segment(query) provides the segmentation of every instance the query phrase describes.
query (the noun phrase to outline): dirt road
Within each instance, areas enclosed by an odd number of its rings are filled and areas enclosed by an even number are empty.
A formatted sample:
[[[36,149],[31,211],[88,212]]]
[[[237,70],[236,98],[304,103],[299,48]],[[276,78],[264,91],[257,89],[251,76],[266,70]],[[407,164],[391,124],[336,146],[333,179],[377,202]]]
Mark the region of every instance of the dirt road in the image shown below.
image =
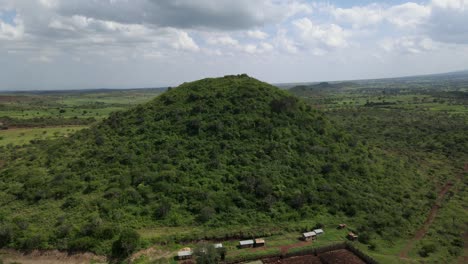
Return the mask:
[[[437,198],[435,203],[431,209],[423,225],[416,233],[412,239],[410,240],[399,254],[400,259],[407,259],[409,251],[413,248],[414,244],[425,236],[429,228],[437,215],[439,208],[440,210],[440,205],[448,191],[453,187],[454,183],[452,181],[448,181],[444,186],[438,194]],[[468,163],[464,165],[463,172],[457,176],[456,181],[461,180],[464,173],[468,172]]]

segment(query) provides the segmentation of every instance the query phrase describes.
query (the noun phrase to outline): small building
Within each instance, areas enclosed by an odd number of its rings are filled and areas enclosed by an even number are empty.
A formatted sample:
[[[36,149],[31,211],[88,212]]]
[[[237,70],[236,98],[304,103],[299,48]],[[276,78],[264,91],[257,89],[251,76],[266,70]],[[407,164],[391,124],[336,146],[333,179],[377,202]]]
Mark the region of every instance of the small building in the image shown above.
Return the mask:
[[[181,260],[188,259],[192,258],[193,253],[191,249],[189,248],[185,248],[178,251],[177,256],[178,259]]]
[[[255,239],[255,247],[260,247],[265,246],[265,240],[263,239]]]
[[[219,249],[224,247],[223,246],[222,243],[218,243],[213,245],[215,249]]]
[[[310,241],[316,239],[316,233],[312,231],[313,232],[309,232],[303,233],[303,237],[302,235],[303,240],[308,241]]]
[[[346,228],[346,224],[338,224],[340,225],[336,228],[341,229],[342,229]]]
[[[352,241],[356,240],[357,238],[358,240],[358,235],[354,234],[355,233],[352,232],[348,233],[348,234],[347,238]]]
[[[240,241],[239,243],[239,247],[242,248],[250,248],[254,246],[254,240],[243,240],[245,241]]]
[[[317,234],[315,235],[320,235],[324,234],[324,233],[323,229],[316,229],[313,231]]]

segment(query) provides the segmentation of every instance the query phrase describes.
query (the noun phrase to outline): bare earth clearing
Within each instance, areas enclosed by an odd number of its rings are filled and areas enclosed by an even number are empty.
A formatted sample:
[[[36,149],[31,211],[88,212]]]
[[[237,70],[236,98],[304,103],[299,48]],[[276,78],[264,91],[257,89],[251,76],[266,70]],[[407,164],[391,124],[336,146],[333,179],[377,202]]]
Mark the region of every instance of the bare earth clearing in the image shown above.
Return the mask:
[[[294,264],[303,264],[307,263],[314,264],[322,264],[319,257],[312,255],[307,255],[303,256],[300,256],[283,259],[275,258],[263,260],[262,263],[267,264]]]
[[[5,264],[9,263],[34,264],[61,264],[65,263],[74,264],[88,264],[93,261],[95,263],[107,263],[107,258],[103,256],[98,256],[92,253],[83,253],[69,254],[65,252],[61,252],[57,250],[43,251],[35,250],[29,253],[21,253],[17,251],[13,250],[1,250],[0,255],[2,259]]]
[[[345,249],[335,250],[320,254],[317,256],[312,255],[298,256],[283,259],[277,258],[273,258],[262,260],[263,264],[319,264],[328,263],[341,264],[339,263],[348,264],[365,264],[365,262],[351,252]]]

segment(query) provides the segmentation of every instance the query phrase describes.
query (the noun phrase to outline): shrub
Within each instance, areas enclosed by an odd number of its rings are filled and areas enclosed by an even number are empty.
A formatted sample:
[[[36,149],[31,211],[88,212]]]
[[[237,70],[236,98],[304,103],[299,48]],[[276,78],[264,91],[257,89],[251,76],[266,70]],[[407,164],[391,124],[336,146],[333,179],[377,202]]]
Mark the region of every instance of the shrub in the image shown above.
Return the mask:
[[[120,235],[119,239],[113,243],[112,249],[112,253],[114,257],[127,257],[131,254],[139,247],[140,241],[140,236],[137,232],[132,229],[124,229]]]
[[[421,248],[418,252],[421,257],[428,257],[429,255],[430,254],[435,252],[436,250],[436,248],[434,244],[426,244],[421,247]]]
[[[12,229],[9,227],[5,225],[1,225],[0,228],[0,248],[4,247],[10,243],[13,233]]]
[[[364,233],[360,233],[358,239],[358,241],[364,244],[369,244],[370,238],[369,234],[366,232],[362,232]]]
[[[86,236],[84,237],[80,237],[73,240],[69,243],[69,249],[73,251],[84,251],[91,250],[96,245],[97,241],[91,237]]]
[[[41,249],[46,247],[45,246],[46,240],[42,235],[32,233],[34,234],[28,235],[22,239],[21,244],[21,248],[25,250]]]

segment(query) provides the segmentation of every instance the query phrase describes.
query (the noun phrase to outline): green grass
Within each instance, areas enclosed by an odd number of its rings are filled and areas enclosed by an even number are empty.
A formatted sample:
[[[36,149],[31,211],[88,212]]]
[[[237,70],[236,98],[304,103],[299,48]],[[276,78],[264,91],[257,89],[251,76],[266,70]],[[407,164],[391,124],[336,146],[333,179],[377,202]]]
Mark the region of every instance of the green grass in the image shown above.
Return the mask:
[[[37,140],[52,139],[66,136],[84,128],[87,128],[87,126],[73,126],[71,127],[57,127],[35,128],[21,128],[4,130],[0,130],[0,146],[15,145],[20,145],[29,144],[31,140]]]
[[[468,220],[468,212],[465,207],[468,203],[468,193],[466,187],[466,181],[457,181],[455,184],[446,196],[444,201],[441,206],[435,219],[428,231],[426,236],[419,242],[415,244],[414,248],[409,253],[412,258],[429,263],[443,262],[446,263],[456,263],[456,257],[464,254],[463,253],[462,233],[466,232]],[[435,245],[435,251],[428,254],[428,257],[422,257],[420,253],[422,248],[425,245]]]
[[[18,119],[47,118],[86,118],[93,117],[97,119],[101,119],[106,117],[113,112],[125,110],[135,105],[147,102],[160,94],[161,90],[123,90],[119,91],[98,92],[86,91],[75,93],[64,93],[60,92],[39,94],[2,94],[3,98],[0,102],[0,117],[8,117]]]

